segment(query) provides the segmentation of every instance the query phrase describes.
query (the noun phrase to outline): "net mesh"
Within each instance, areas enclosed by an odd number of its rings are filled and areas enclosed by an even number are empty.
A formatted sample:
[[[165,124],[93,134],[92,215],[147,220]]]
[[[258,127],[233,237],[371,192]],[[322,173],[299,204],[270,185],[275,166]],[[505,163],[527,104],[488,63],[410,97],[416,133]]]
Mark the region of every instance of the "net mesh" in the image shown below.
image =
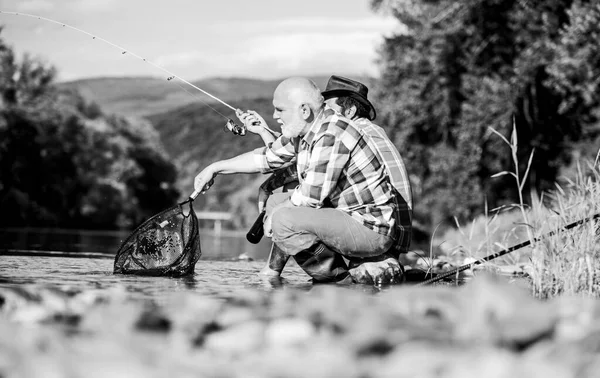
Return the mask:
[[[194,274],[195,265],[201,256],[201,249],[197,217],[192,206],[192,201],[188,200],[153,216],[135,229],[121,245],[116,254],[113,273],[118,274],[130,274],[152,276],[164,276],[179,277]],[[186,215],[184,206],[189,203],[189,210]]]

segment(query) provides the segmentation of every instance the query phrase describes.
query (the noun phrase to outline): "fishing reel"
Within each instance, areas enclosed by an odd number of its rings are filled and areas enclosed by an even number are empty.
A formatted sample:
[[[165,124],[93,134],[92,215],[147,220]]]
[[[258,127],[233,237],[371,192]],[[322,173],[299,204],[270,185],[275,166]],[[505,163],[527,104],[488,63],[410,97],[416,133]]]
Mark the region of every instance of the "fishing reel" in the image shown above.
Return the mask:
[[[228,119],[228,120],[225,126],[226,129],[231,132],[235,135],[245,136],[246,134],[246,129],[245,125],[241,126],[235,123],[232,119]]]

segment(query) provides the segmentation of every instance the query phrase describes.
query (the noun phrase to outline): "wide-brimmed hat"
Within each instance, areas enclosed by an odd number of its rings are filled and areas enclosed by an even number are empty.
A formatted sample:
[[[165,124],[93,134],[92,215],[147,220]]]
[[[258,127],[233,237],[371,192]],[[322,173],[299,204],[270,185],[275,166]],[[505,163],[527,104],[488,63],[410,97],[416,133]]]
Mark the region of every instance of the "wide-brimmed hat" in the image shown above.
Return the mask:
[[[353,98],[365,105],[369,110],[369,120],[374,120],[376,117],[376,113],[375,109],[367,97],[368,93],[368,88],[363,84],[348,78],[332,75],[328,80],[325,91],[322,92],[323,97],[327,99],[335,97],[341,97],[348,96]]]

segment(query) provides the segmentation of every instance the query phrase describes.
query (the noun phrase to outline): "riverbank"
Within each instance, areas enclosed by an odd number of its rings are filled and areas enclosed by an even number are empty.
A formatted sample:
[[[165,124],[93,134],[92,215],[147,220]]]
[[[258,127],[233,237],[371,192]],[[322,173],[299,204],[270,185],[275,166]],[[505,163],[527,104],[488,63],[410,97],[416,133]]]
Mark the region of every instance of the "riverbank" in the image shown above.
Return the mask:
[[[239,291],[221,299],[190,292],[174,292],[159,303],[145,300],[130,300],[125,289],[91,290],[76,292],[49,291],[44,305],[27,309],[24,291],[30,290],[29,297],[35,297],[35,289],[21,288],[1,289],[0,342],[0,375],[4,377],[291,377],[536,377],[596,377],[599,364],[600,301],[583,297],[562,297],[546,301],[533,298],[523,279],[509,283],[506,278],[479,272],[474,279],[461,287],[440,286],[430,287],[398,286],[385,289],[374,295],[372,289],[356,290],[355,286],[318,285],[267,292],[254,289]]]

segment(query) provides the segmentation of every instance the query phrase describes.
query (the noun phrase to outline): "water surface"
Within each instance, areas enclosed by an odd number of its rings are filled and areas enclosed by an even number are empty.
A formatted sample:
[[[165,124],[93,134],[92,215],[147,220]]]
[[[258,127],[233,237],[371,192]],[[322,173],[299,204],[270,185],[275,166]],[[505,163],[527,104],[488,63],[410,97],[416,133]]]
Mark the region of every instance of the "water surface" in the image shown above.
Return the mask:
[[[234,261],[200,260],[197,264],[194,276],[182,278],[154,277],[146,277],[127,275],[112,275],[113,263],[112,259],[94,258],[76,258],[33,256],[1,256],[0,287],[13,287],[23,285],[31,285],[56,288],[65,292],[78,292],[97,289],[124,288],[134,298],[155,299],[160,301],[173,292],[190,291],[209,296],[224,298],[245,289],[273,290],[281,287],[308,288],[312,286],[308,277],[296,266],[289,265],[280,279],[264,279],[257,274],[263,265],[264,261]]]
[[[202,255],[196,266],[195,275],[186,278],[149,277],[113,274],[114,255],[122,242],[130,233],[124,232],[42,229],[0,229],[0,287],[36,286],[33,292],[49,288],[68,293],[102,289],[122,289],[133,298],[148,299],[159,302],[175,292],[186,291],[219,298],[228,298],[242,291],[255,289],[266,291],[293,289],[309,290],[314,286],[309,278],[291,258],[280,278],[270,279],[257,275],[265,263],[271,246],[270,239],[264,238],[257,246],[245,240],[245,232],[226,232],[216,235],[210,230],[200,230]],[[369,285],[346,285],[345,288],[370,293],[377,293],[388,288]]]
[[[225,297],[245,289],[273,290],[279,288],[308,288],[312,286],[307,275],[291,260],[280,279],[266,279],[257,274],[264,265],[270,248],[270,241],[266,238],[256,245],[245,241],[245,233],[225,232],[218,237],[210,231],[201,230],[202,257],[196,265],[195,275],[186,278],[146,277],[126,275],[112,275],[114,256],[121,242],[128,236],[128,232],[111,232],[38,229],[9,229],[0,231],[0,287],[17,287],[23,285],[33,285],[43,288],[55,288],[66,292],[98,289],[123,288],[134,297],[160,300],[171,293],[179,291],[189,291],[216,297]]]

